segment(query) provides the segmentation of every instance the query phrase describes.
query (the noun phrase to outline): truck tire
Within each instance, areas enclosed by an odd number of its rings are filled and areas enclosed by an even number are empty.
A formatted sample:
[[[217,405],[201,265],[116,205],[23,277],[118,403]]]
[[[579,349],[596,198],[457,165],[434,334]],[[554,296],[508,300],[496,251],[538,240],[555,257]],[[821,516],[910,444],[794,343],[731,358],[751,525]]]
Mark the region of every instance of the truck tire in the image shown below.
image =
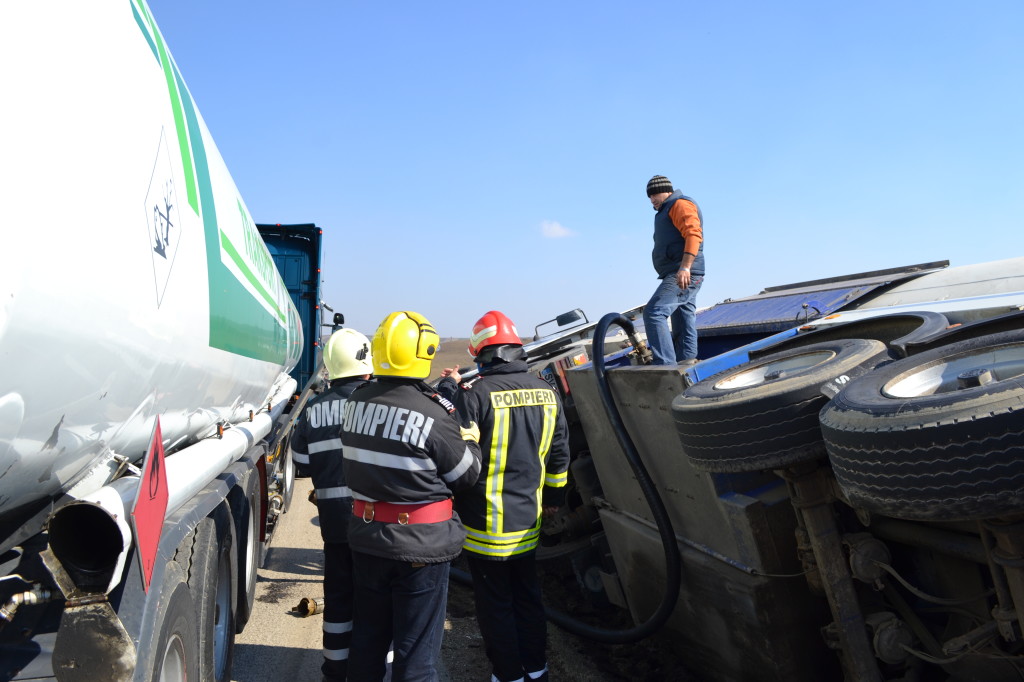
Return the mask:
[[[247,472],[241,486],[244,495],[238,499],[238,503],[232,508],[233,516],[237,524],[236,536],[243,543],[239,548],[237,560],[238,571],[236,580],[238,586],[235,619],[236,633],[240,633],[248,622],[251,615],[255,599],[258,571],[261,555],[261,496],[263,492],[260,483],[259,468],[254,468]]]
[[[823,385],[856,376],[890,359],[884,343],[866,339],[840,339],[782,351],[733,367],[694,384],[673,400],[672,410],[682,448],[694,467],[703,471],[723,473],[749,472],[786,467],[824,457],[825,451],[818,424],[818,412],[828,399],[822,392]]]
[[[907,519],[931,521],[978,520],[1019,512],[1024,505],[1024,329],[969,339],[923,352],[878,369],[848,384],[821,412],[821,424],[826,447],[840,487],[852,505],[875,513]]]
[[[169,562],[165,570],[161,596],[158,602],[157,627],[154,641],[156,649],[151,679],[157,682],[187,682],[200,679],[198,636],[195,623],[195,607],[181,566],[176,562]]]
[[[290,445],[287,443],[282,446],[283,453],[281,462],[282,470],[282,513],[286,513],[290,508],[294,493],[296,474],[295,469],[295,465],[292,455]]]
[[[227,509],[221,506],[209,517],[203,518],[195,531],[188,582],[195,603],[200,657],[201,679],[213,682],[229,682],[236,631],[234,617],[237,600],[235,577],[237,573],[234,557],[233,528]]]

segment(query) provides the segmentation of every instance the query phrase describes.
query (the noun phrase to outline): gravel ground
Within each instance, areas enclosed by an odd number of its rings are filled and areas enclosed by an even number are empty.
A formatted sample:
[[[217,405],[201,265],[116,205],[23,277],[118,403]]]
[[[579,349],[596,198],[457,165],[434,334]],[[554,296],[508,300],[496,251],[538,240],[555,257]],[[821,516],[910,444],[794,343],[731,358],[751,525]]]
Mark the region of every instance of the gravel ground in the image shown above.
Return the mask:
[[[699,682],[687,673],[683,662],[674,655],[670,636],[662,633],[634,644],[610,645],[586,640],[548,622],[548,657],[549,677],[552,682],[659,682],[664,681]],[[445,638],[442,651],[442,657],[450,679],[455,682],[489,680],[490,669],[474,614],[474,602],[471,587],[454,579],[450,583]],[[593,626],[611,630],[628,628],[633,625],[626,612],[615,607],[595,608],[587,604],[577,587],[573,576],[560,574],[544,568],[542,563],[541,574],[547,605]],[[457,560],[452,568],[464,570],[461,560]]]

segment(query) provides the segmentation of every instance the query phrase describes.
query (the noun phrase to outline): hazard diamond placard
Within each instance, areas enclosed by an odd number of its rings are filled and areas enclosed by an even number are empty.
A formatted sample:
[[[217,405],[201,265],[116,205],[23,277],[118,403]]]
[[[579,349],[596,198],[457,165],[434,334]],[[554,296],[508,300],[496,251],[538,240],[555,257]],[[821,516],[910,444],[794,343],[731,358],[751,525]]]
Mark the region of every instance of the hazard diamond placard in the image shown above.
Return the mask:
[[[132,510],[131,516],[144,587],[148,591],[152,577],[168,501],[168,490],[161,431],[159,417],[157,417],[153,435],[144,463],[138,493]]]

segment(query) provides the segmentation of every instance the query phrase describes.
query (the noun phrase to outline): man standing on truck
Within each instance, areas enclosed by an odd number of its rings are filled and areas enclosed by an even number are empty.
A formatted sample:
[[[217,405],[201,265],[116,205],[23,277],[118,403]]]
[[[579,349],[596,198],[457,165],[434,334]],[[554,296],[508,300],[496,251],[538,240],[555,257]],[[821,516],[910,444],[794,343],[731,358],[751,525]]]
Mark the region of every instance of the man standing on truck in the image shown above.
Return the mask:
[[[697,356],[696,298],[705,274],[703,247],[703,221],[700,209],[694,200],[673,187],[671,181],[665,176],[655,174],[647,184],[647,195],[655,211],[654,230],[653,265],[661,282],[644,309],[643,316],[648,344],[653,354],[653,365],[674,365],[678,362],[694,360]],[[673,325],[670,333],[668,322],[670,317]]]
[[[466,527],[467,535],[464,545],[473,579],[476,614],[492,669],[492,681],[547,681],[546,620],[535,561],[542,516],[552,515],[564,502],[570,456],[566,422],[560,400],[548,383],[528,372],[525,352],[513,322],[500,311],[489,311],[475,324],[468,346],[481,375],[457,390],[460,375],[454,370],[445,368],[439,390],[454,392],[457,410],[464,423],[479,424],[483,463],[481,475],[474,488],[456,494],[456,507]]]
[[[364,335],[354,330],[343,328],[334,332],[324,347],[323,358],[328,373],[329,383],[327,390],[310,401],[304,411],[291,442],[293,461],[307,467],[314,486],[324,551],[323,663],[321,667],[324,682],[344,682],[347,677],[351,634],[353,627],[353,580],[352,559],[348,541],[348,525],[352,515],[352,496],[343,472],[343,458],[340,437],[342,408],[353,391],[368,382],[373,370],[370,343]]]
[[[428,376],[441,339],[427,319],[415,312],[394,312],[387,316],[376,331],[371,344],[375,381],[358,388],[345,404],[341,424],[345,476],[355,501],[348,532],[355,572],[355,611],[348,679],[362,681],[383,679],[388,646],[393,642],[394,656],[391,673],[393,682],[436,680],[444,623],[450,562],[459,555],[466,534],[452,503],[453,492],[472,486],[480,474],[479,432],[474,423],[461,430],[452,404],[423,381]]]

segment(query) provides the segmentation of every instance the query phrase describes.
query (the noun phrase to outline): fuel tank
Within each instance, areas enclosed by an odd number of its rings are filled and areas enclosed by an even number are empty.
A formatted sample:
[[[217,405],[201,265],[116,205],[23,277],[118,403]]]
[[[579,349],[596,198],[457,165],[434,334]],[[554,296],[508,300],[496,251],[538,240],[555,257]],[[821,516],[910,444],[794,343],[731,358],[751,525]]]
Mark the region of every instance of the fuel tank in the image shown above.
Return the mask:
[[[135,462],[145,454],[158,415],[169,453],[264,406],[302,354],[302,334],[292,301],[145,1],[123,0],[119,2],[5,3],[0,11],[0,59],[18,68],[5,68],[0,76],[6,103],[2,162],[4,227],[0,255],[0,518],[66,491],[111,465],[114,454]]]

